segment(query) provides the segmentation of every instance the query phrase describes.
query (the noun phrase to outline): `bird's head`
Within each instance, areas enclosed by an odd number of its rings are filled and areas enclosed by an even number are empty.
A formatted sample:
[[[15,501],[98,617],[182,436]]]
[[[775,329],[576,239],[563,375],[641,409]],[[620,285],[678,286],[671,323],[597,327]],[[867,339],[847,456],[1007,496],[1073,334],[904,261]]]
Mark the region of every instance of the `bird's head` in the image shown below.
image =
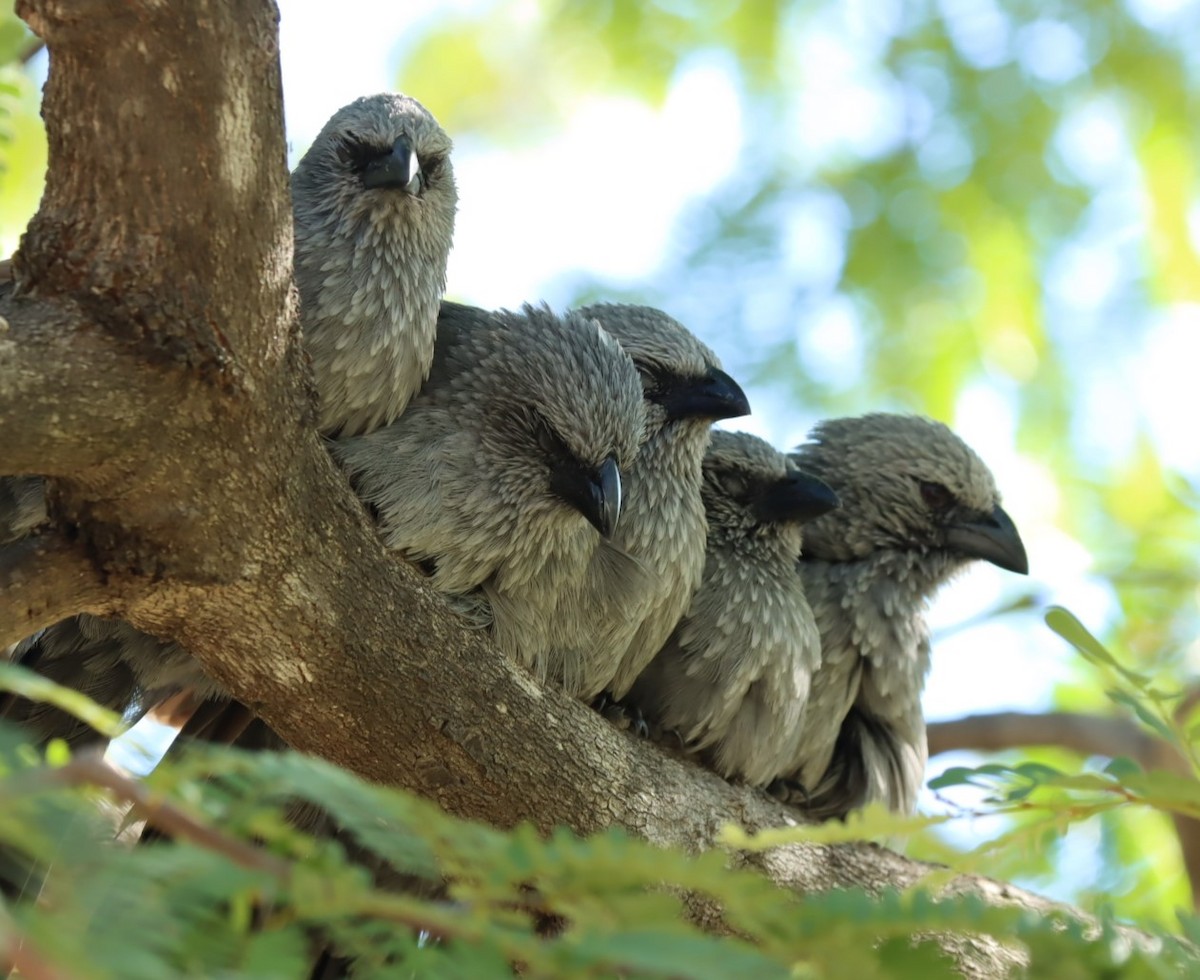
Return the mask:
[[[813,522],[805,532],[805,557],[836,561],[854,560],[884,550],[942,554],[956,564],[980,558],[1009,571],[1028,573],[1026,551],[1014,523],[1002,507],[993,476],[981,459],[945,425],[924,417],[880,413],[820,422],[792,458],[800,467],[821,477],[836,491],[842,502],[841,509]]]
[[[520,498],[527,514],[564,517],[570,510],[582,515],[605,537],[611,536],[617,525],[622,505],[622,476],[633,462],[643,435],[645,416],[640,383],[632,363],[614,339],[589,319],[572,313],[560,318],[544,307],[527,306],[519,313],[500,311],[492,315],[494,329],[481,338],[486,349],[476,348],[471,370],[478,372],[488,396],[479,402],[480,453],[502,500]]]
[[[617,340],[632,359],[641,379],[647,414],[647,439],[675,424],[684,425],[702,434],[715,421],[743,416],[751,413],[748,399],[737,382],[722,370],[717,356],[680,323],[665,313],[651,307],[623,304],[596,304],[579,309],[578,314],[594,319]]]
[[[710,528],[710,538],[722,538],[732,545],[771,535],[790,544],[794,559],[800,544],[800,525],[838,507],[838,497],[824,481],[801,470],[786,456],[761,439],[750,434],[714,430],[704,459],[701,492]]]
[[[311,234],[340,229],[346,234],[360,235],[365,222],[377,232],[390,227],[397,233],[420,235],[439,251],[448,252],[457,208],[457,193],[450,157],[452,142],[433,116],[417,100],[394,92],[362,97],[340,109],[331,117],[297,166],[292,177],[293,206],[298,228]]]

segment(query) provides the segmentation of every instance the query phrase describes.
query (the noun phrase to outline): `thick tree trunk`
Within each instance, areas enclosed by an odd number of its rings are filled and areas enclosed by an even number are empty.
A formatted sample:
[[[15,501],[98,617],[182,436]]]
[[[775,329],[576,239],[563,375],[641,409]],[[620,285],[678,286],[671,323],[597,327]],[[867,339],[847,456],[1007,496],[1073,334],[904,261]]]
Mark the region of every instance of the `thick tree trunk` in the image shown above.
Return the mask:
[[[504,827],[526,819],[545,829],[562,823],[583,834],[616,824],[660,843],[707,848],[726,822],[756,829],[789,822],[787,809],[620,733],[583,706],[536,685],[454,617],[411,569],[385,552],[315,433],[312,394],[296,324],[275,11],[269,0],[211,0],[185,4],[138,0],[19,0],[18,11],[49,46],[52,64],[44,104],[51,153],[46,192],[16,261],[17,292],[0,303],[0,472],[48,474],[53,530],[0,554],[0,647],[77,610],[120,615],[146,631],[183,641],[210,673],[300,750],[319,754],[377,782],[403,786],[437,800],[448,811]],[[842,886],[906,886],[929,869],[872,845],[784,848],[756,859],[779,884],[808,890]],[[1000,972],[1012,956],[984,943],[967,943],[963,951],[977,976]],[[987,881],[962,881],[994,900],[1049,908],[1039,899]]]

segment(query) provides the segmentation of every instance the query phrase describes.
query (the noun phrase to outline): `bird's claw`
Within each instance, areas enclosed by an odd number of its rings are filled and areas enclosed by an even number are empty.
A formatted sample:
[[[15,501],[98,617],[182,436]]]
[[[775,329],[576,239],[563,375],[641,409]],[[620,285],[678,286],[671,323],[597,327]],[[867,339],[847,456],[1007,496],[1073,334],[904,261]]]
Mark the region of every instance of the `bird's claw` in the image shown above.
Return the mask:
[[[799,780],[784,778],[778,778],[768,785],[766,792],[773,797],[785,803],[793,805],[806,806],[810,800],[810,795],[806,787]]]
[[[637,737],[643,739],[650,739],[652,732],[651,727],[640,708],[627,705],[612,697],[611,692],[605,690],[593,700],[591,706],[620,730],[629,731]]]

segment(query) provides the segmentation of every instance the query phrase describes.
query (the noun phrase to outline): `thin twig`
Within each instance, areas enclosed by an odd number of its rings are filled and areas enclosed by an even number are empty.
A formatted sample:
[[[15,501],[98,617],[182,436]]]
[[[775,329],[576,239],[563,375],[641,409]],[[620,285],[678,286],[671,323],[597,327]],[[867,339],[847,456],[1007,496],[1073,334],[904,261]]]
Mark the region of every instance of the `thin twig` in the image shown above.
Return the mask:
[[[21,931],[0,902],[0,973],[7,976],[9,972],[14,972],[26,980],[69,980],[68,976],[50,963],[42,954],[35,943]]]
[[[286,884],[291,877],[291,865],[259,848],[223,833],[167,801],[161,795],[150,792],[139,782],[119,772],[105,762],[100,750],[87,750],[79,753],[62,767],[28,770],[9,777],[3,782],[8,797],[39,791],[51,786],[96,786],[107,790],[120,800],[132,804],[145,813],[147,822],[175,838],[181,838],[228,857],[231,861],[247,869],[266,872]]]
[[[958,749],[993,751],[1036,746],[1054,746],[1070,750],[1085,756],[1130,757],[1145,771],[1162,770],[1190,779],[1195,778],[1188,762],[1178,748],[1147,732],[1129,718],[1060,712],[1033,714],[1014,712],[1001,712],[971,716],[928,725],[929,750],[931,756]],[[1171,812],[1195,907],[1200,905],[1200,821]],[[1177,710],[1177,718],[1184,719],[1200,696],[1196,689],[1187,693]]]
[[[117,797],[136,806],[145,816],[148,823],[175,838],[181,838],[228,857],[231,861],[247,869],[266,872],[286,884],[290,880],[291,870],[289,863],[272,855],[261,849],[217,830],[168,802],[160,795],[148,791],[143,784],[122,774],[106,763],[98,752],[85,752],[77,756],[57,772],[67,773],[66,779],[75,784],[87,783],[107,789]]]

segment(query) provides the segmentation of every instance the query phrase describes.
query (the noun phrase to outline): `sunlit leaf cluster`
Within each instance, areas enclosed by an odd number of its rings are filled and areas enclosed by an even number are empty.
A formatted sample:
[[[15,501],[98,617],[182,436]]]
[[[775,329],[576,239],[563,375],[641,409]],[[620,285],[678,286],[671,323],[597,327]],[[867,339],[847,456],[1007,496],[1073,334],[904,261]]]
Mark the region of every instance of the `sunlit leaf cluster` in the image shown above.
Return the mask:
[[[25,961],[80,977],[303,976],[318,949],[353,959],[357,976],[525,976],[926,978],[957,976],[943,943],[947,935],[998,937],[1035,977],[1161,977],[1194,964],[1187,949],[1169,938],[1132,946],[1110,923],[1090,924],[946,891],[949,875],[901,893],[842,891],[799,896],[782,891],[755,871],[735,868],[737,855],[810,839],[847,839],[846,828],[838,826],[749,838],[730,828],[724,850],[695,855],[660,849],[615,829],[582,840],[564,829],[544,838],[527,825],[505,832],[449,817],[428,801],[364,782],[324,762],[294,754],[249,753],[210,747],[167,759],[141,787],[85,755],[70,760],[54,745],[49,760],[38,758],[11,727],[0,729],[0,844],[7,879],[19,867],[39,901],[12,903],[0,918],[0,948],[22,948]],[[148,814],[162,827],[174,813],[177,838],[135,845],[136,832],[116,817],[132,796],[138,803],[125,823]],[[295,829],[288,819],[303,807],[324,813],[333,837],[314,837]],[[905,822],[877,813],[853,825],[855,836],[909,829]],[[119,824],[124,842],[112,842]]]

